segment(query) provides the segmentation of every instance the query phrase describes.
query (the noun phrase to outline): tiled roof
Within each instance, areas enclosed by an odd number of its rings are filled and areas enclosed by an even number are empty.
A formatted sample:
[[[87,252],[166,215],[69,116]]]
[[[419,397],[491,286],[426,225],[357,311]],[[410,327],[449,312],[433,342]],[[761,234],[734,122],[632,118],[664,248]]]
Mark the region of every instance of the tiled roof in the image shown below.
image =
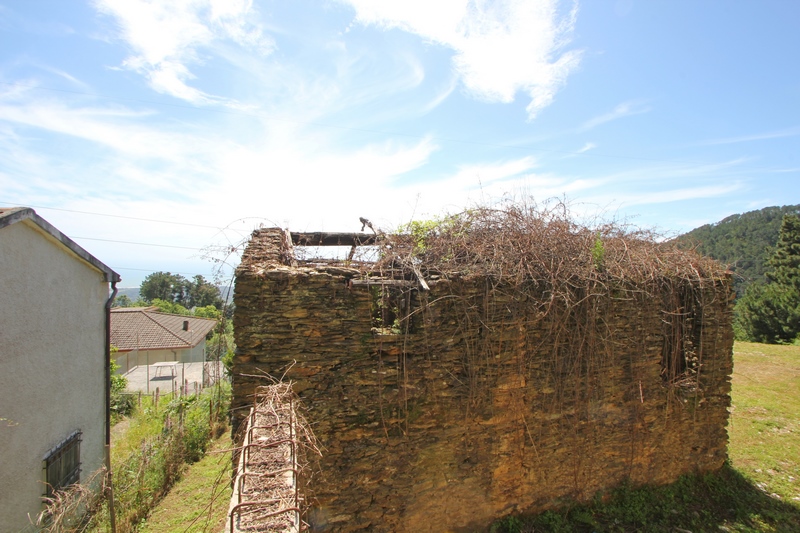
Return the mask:
[[[135,350],[187,349],[195,346],[204,341],[205,337],[216,325],[216,320],[190,316],[176,315],[157,312],[150,308],[133,307],[135,308],[114,308],[111,312],[111,343],[123,352]],[[184,322],[188,322],[188,328],[184,329]]]

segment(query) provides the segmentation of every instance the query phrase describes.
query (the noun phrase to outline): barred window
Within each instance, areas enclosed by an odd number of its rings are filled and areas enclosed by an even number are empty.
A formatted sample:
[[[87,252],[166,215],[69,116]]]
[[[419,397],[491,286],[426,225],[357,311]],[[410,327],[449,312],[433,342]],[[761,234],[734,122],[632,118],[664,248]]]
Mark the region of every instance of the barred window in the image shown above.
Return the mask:
[[[80,481],[80,445],[82,435],[81,431],[76,431],[51,450],[44,459],[45,478],[47,490],[46,497],[52,497],[55,492]]]

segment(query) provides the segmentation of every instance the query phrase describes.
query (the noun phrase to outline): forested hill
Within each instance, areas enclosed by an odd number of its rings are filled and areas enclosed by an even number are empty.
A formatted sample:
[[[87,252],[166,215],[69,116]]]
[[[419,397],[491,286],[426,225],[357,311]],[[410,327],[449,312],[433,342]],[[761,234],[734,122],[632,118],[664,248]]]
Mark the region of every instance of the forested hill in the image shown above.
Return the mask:
[[[800,214],[800,204],[780,207],[775,206],[730,216],[717,223],[704,225],[678,237],[678,241],[689,246],[696,245],[699,252],[730,266],[737,275],[735,283],[737,293],[741,296],[746,286],[753,281],[763,281],[766,264],[778,240],[782,219],[785,214]]]

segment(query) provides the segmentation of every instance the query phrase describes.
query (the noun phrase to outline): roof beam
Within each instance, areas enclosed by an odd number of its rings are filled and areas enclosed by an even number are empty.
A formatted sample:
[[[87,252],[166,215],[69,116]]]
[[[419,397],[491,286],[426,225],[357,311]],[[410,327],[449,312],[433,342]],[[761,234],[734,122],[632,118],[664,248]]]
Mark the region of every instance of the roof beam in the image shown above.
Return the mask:
[[[347,233],[325,232],[291,232],[292,243],[297,246],[363,246],[375,244],[377,235],[364,233]]]

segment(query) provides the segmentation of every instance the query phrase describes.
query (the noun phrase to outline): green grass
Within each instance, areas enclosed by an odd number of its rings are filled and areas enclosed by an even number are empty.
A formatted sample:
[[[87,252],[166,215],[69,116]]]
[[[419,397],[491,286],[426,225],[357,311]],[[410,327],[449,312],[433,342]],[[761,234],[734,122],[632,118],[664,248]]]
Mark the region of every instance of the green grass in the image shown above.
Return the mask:
[[[231,495],[230,481],[232,444],[229,431],[215,441],[205,457],[187,469],[182,479],[175,484],[168,494],[156,507],[139,529],[139,533],[183,533],[218,532],[224,530],[228,507]]]
[[[224,446],[226,442],[218,440],[210,442],[213,435],[220,435],[229,432],[226,423],[230,391],[229,385],[224,384],[219,388],[207,389],[197,396],[184,396],[164,395],[157,403],[145,396],[129,418],[125,418],[112,428],[112,461],[114,501],[117,533],[132,533],[139,530],[153,510],[184,476],[190,465],[202,462],[209,444]],[[80,525],[80,532],[110,531],[110,507],[105,499],[91,498],[80,503],[89,511],[86,521]],[[219,499],[226,501],[223,507],[227,508],[227,497],[223,494],[229,478],[221,472],[230,472],[230,457],[224,461],[222,452],[206,458],[202,468],[193,471],[198,478],[211,476],[204,469],[212,468],[211,461],[217,461],[217,477],[221,479]],[[196,493],[203,492],[210,502],[212,497],[208,478],[194,483],[203,485],[204,489],[195,488]],[[217,517],[221,510],[211,505],[211,517]],[[198,507],[197,500],[187,499],[187,505]],[[184,527],[179,531],[204,531]],[[192,490],[191,483],[186,490]],[[56,529],[61,533],[67,530]]]
[[[730,443],[729,454],[732,464],[767,493],[774,494],[784,500],[800,505],[800,346],[770,345],[738,342],[735,346],[731,421],[729,425]]]
[[[701,476],[686,476],[669,486],[652,488],[620,487],[591,504],[551,511],[535,516],[509,516],[492,525],[492,532],[687,532],[729,531],[734,532],[799,532],[800,525],[800,347],[767,345],[751,343],[735,343],[729,453],[730,461],[720,472]]]

